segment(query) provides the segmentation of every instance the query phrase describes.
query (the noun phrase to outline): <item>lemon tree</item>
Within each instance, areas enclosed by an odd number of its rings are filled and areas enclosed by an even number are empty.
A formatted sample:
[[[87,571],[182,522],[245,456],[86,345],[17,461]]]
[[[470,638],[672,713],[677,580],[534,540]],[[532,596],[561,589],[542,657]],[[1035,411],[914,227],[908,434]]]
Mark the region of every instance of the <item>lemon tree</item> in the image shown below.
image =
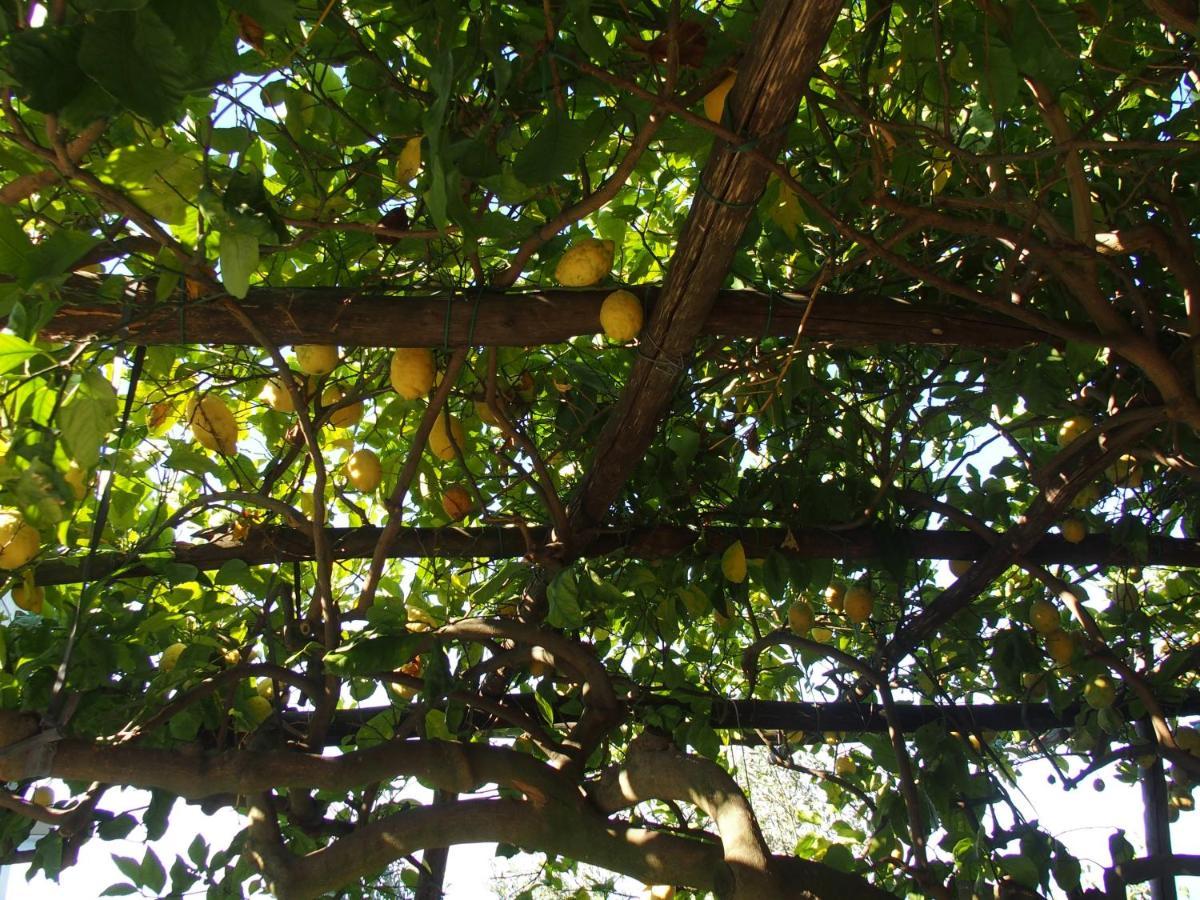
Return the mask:
[[[437,896],[455,840],[532,861],[530,896],[708,897],[1071,896],[1168,879],[1191,864],[1170,842],[1195,827],[1200,606],[1200,345],[1194,10],[1168,3],[838,4],[828,0],[670,4],[265,0],[0,2],[0,592],[0,860],[56,877],[88,842],[183,829],[182,801],[233,813],[237,834],[180,835],[178,858],[119,859],[111,896]],[[1145,789],[1147,826],[1118,822],[1105,858],[1025,817],[1021,772],[1050,768],[1057,789],[1118,782]],[[751,757],[811,791],[803,812],[746,774]]]

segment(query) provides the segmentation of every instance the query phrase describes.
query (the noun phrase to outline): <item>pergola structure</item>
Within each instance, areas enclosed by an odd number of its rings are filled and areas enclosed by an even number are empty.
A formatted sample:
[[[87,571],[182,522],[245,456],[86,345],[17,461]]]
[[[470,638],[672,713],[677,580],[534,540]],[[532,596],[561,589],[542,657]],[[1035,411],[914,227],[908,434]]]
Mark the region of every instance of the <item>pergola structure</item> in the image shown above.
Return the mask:
[[[250,807],[249,847],[266,883],[283,897],[338,890],[345,872],[367,873],[402,855],[463,840],[495,839],[480,801],[455,799],[485,783],[503,786],[502,812],[515,844],[601,864],[651,883],[673,883],[736,898],[883,896],[877,880],[794,857],[772,856],[724,770],[671,746],[660,729],[649,727],[612,766],[597,772],[588,761],[648,709],[726,733],[729,740],[787,748],[802,733],[885,734],[903,807],[905,858],[896,885],[931,896],[955,896],[930,853],[922,778],[912,759],[912,734],[930,726],[963,734],[1071,729],[1090,712],[1081,698],[980,703],[943,695],[934,705],[895,701],[893,672],[917,648],[940,637],[1016,565],[1064,599],[1088,654],[1125,685],[1112,714],[1144,725],[1140,741],[1097,761],[1153,755],[1143,779],[1149,854],[1109,869],[1106,895],[1123,896],[1124,884],[1153,880],[1157,897],[1173,897],[1170,875],[1200,871],[1197,859],[1172,855],[1163,763],[1200,775],[1200,761],[1175,739],[1178,718],[1200,714],[1195,687],[1158,693],[1161,672],[1195,669],[1196,647],[1179,651],[1157,665],[1123,656],[1055,567],[1198,566],[1200,549],[1192,531],[1142,535],[1092,534],[1076,542],[1048,530],[1126,452],[1194,484],[1198,465],[1188,459],[1200,416],[1189,359],[1199,338],[1194,260],[1163,236],[1137,238],[1185,286],[1187,329],[1170,320],[1149,337],[1075,281],[1098,280],[1095,228],[1083,235],[1080,155],[1084,139],[1069,132],[1062,112],[1028,76],[1051,137],[1048,156],[1065,167],[1074,232],[1052,247],[1076,273],[1038,262],[1081,294],[1086,315],[1054,318],[1021,299],[1037,278],[1011,284],[1012,299],[954,282],[831,213],[829,229],[929,292],[838,292],[817,277],[793,292],[729,288],[737,254],[769,183],[794,192],[815,215],[830,209],[780,155],[844,8],[831,0],[767,0],[757,12],[722,119],[699,118],[669,93],[681,53],[679,9],[668,15],[667,83],[660,94],[578,57],[559,62],[648,104],[649,112],[606,181],[564,208],[477,285],[456,291],[254,285],[236,298],[182,242],[113,185],[89,174],[84,160],[104,130],[46,146],[11,123],[9,136],[46,166],[2,189],[9,206],[66,181],[135,228],[80,255],[39,332],[43,339],[136,348],[123,421],[127,426],[146,347],[193,345],[261,348],[283,373],[287,344],[336,344],[344,348],[430,347],[443,352],[442,378],[424,405],[379,524],[329,527],[319,464],[315,507],[304,514],[270,492],[295,461],[321,456],[317,432],[338,409],[383,392],[374,386],[303,415],[258,485],[199,493],[167,518],[173,525],[207,504],[262,509],[264,518],[185,542],[45,555],[31,570],[38,586],[159,580],[169,568],[221,573],[232,563],[316,573],[264,597],[263,618],[283,613],[288,650],[316,642],[318,654],[300,663],[242,661],[187,687],[108,742],[70,734],[61,677],[40,720],[6,713],[0,769],[10,781],[40,775],[104,785],[119,771],[127,781],[191,798],[238,794]],[[659,441],[672,404],[701,357],[784,338],[818,356],[840,347],[905,345],[1001,353],[1090,342],[1110,349],[1140,387],[1112,401],[1092,429],[1036,470],[1037,494],[1005,530],[937,498],[885,483],[858,521],[826,527],[796,525],[783,504],[742,525],[684,519],[676,509],[642,519],[620,507],[631,478]],[[427,526],[403,521],[425,447],[472,352],[480,348],[561,343],[594,333],[607,289],[534,289],[519,282],[531,257],[548,241],[612,201],[668,119],[702,129],[714,137],[660,284],[633,286],[647,314],[631,364],[569,495],[559,497],[548,460],[498,392],[494,349],[477,400],[486,406],[544,502],[544,521]],[[950,586],[905,613],[863,656],[782,627],[759,628],[741,646],[745,695],[724,697],[693,684],[695,705],[633,683],[594,652],[598,638],[555,612],[554,585],[581,560],[608,558],[655,561],[718,559],[736,543],[751,560],[969,560]],[[348,623],[372,622],[388,560],[517,560],[528,568],[515,611],[432,622],[401,637],[354,642]],[[304,694],[307,709],[283,708],[262,745],[222,743],[196,767],[143,739],[184,710],[256,675]],[[377,653],[385,682],[422,694],[424,704],[464,707],[458,735],[524,732],[535,755],[485,743],[434,742],[420,717],[404,718],[389,741],[350,749],[339,761],[319,753],[355,737],[393,707],[340,708],[339,697]],[[300,787],[336,793],[402,775],[418,777],[439,790],[429,809],[371,821],[365,799],[357,823],[331,824]],[[757,691],[764,658],[782,648],[825,661],[844,676],[835,701],[777,700]],[[157,296],[149,279],[83,269],[138,254],[164,254],[196,290]],[[716,826],[713,834],[643,825],[616,814],[650,799],[695,804]],[[916,228],[959,228],[936,202],[914,214],[883,189],[874,200]],[[330,574],[336,561],[371,560],[354,603],[336,603]],[[583,687],[553,701],[516,683],[532,663],[551,667],[561,681]],[[67,810],[43,812],[75,839],[102,790]],[[428,851],[417,896],[437,896],[447,857]],[[446,232],[346,223],[376,238],[419,241]],[[473,661],[469,677],[429,668],[443,646]],[[285,819],[312,837],[307,855],[289,849],[279,822]],[[976,232],[1004,244],[1029,236],[975,219]],[[85,601],[80,599],[67,647],[86,633]],[[382,665],[399,655],[426,659],[425,671]],[[1161,428],[1174,430],[1177,454],[1148,440]],[[1175,30],[1186,11],[1148,3]],[[961,531],[906,524],[932,514]],[[1011,872],[998,879],[1005,896],[1022,896]],[[1010,247],[1015,258],[1046,249],[1032,241]],[[30,815],[29,805],[8,797],[2,806]],[[103,525],[111,492],[92,521]]]

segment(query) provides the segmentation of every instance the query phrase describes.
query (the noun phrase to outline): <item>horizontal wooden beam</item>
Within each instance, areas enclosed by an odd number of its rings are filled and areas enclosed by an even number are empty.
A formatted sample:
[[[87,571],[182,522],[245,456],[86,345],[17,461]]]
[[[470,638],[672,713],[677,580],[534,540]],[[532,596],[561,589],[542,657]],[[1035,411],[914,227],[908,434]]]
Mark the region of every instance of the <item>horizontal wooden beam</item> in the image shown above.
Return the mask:
[[[890,529],[877,527],[862,527],[839,531],[769,527],[742,528],[719,526],[699,530],[682,526],[663,526],[631,530],[600,529],[587,552],[596,556],[619,552],[646,559],[720,554],[733,540],[741,540],[749,558],[763,558],[774,551],[793,558],[858,560],[880,558],[979,559],[989,546],[980,537],[968,532]],[[180,544],[157,558],[143,553],[135,559],[116,553],[99,554],[92,562],[92,579],[120,572],[126,577],[139,577],[163,571],[166,564],[181,564],[211,571],[234,559],[254,566],[313,559],[311,535],[285,526],[255,526],[241,543],[227,535],[202,544]],[[447,527],[402,529],[387,551],[390,558],[445,558],[449,559],[518,558],[552,538],[549,526],[515,527]],[[1143,557],[1131,545],[1097,533],[1073,545],[1057,535],[1045,535],[1027,555],[1031,561],[1043,564],[1098,565],[1163,565],[1200,567],[1200,540],[1149,536]],[[382,528],[328,528],[329,540],[335,560],[371,558]],[[37,565],[36,580],[43,585],[75,583],[82,579],[82,558],[51,558]]]
[[[838,701],[812,702],[712,698],[706,724],[717,730],[798,732],[817,735],[827,732],[840,732],[848,735],[886,732],[888,725],[881,705]],[[908,734],[934,722],[965,734],[990,731],[1007,732],[1022,730],[1042,733],[1055,728],[1074,728],[1083,705],[1077,702],[1057,711],[1049,702],[962,704],[894,704],[898,729]],[[367,707],[338,711],[332,738],[352,732],[388,708]],[[1176,703],[1164,705],[1164,714],[1171,718],[1200,714],[1200,694],[1192,692]],[[516,693],[501,697],[503,704],[539,719],[542,715],[532,694]],[[690,711],[687,702],[646,692],[639,701],[639,706]],[[285,715],[298,725],[307,720],[308,713],[298,712]],[[474,710],[469,717],[482,727],[488,723],[487,717]],[[555,711],[555,720],[568,724],[576,717]]]
[[[609,290],[556,290],[516,293],[490,291],[435,295],[386,294],[327,288],[256,288],[238,305],[276,346],[335,342],[345,347],[442,346],[529,346],[558,343],[599,331],[599,308]],[[802,325],[804,341],[862,345],[900,343],[1005,349],[1052,341],[1046,334],[972,311],[943,306],[912,304],[871,295],[821,293],[806,320],[808,299],[800,295],[727,290],[721,292],[702,329],[705,336],[733,338],[794,337]],[[142,295],[131,295],[122,303],[99,300],[95,286],[78,277],[63,290],[64,302],[40,333],[49,340],[81,341],[92,337],[141,344],[257,345],[256,339],[218,302],[204,300],[157,303]],[[631,288],[642,297],[650,317],[658,292],[656,285]]]

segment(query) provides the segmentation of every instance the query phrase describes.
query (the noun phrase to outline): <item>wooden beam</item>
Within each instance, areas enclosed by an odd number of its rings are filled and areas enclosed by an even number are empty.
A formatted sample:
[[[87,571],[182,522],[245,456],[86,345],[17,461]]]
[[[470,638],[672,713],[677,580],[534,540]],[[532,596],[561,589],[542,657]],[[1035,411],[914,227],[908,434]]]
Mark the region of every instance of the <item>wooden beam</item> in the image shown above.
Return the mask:
[[[704,329],[746,227],[767,183],[767,171],[747,159],[736,147],[717,141],[700,175],[687,221],[668,267],[662,293],[642,332],[640,351],[623,392],[611,412],[598,439],[595,454],[570,511],[570,525],[580,541],[586,542],[585,531],[603,522],[611,506],[649,446],[691,360],[696,341]],[[723,121],[769,158],[777,156],[801,98],[843,4],[837,0],[769,0],[762,7],[727,102]]]
[[[642,559],[718,555],[734,540],[741,540],[749,558],[763,558],[774,552],[791,558],[855,560],[889,558],[978,560],[989,549],[985,541],[970,532],[911,530],[864,527],[841,531],[763,527],[749,528],[710,526],[702,530],[679,526],[663,526],[629,530],[605,529],[595,532],[586,552],[594,556],[619,552]],[[116,553],[99,554],[92,563],[92,578],[121,571],[125,578],[161,573],[166,564],[188,565],[207,572],[235,559],[256,566],[314,559],[311,535],[285,526],[255,526],[241,543],[227,536],[200,544],[180,544],[151,563],[145,553],[132,558]],[[551,538],[551,527],[447,527],[435,528],[403,528],[388,549],[388,558],[434,558],[457,559],[520,558],[527,553],[526,535],[535,547],[542,547]],[[1100,565],[1164,565],[1200,567],[1200,541],[1154,536],[1147,539],[1144,557],[1128,544],[1097,533],[1074,545],[1057,535],[1044,535],[1027,554],[1030,560],[1041,564]],[[328,528],[329,541],[335,560],[370,558],[382,531],[381,527]],[[49,559],[36,566],[36,583],[44,585],[75,583],[81,579],[82,559]]]
[[[466,295],[412,295],[316,288],[255,288],[238,305],[276,346],[334,341],[345,347],[439,346],[499,346],[552,344],[599,332],[599,308],[609,290],[553,290],[507,294],[495,291]],[[1013,348],[1053,340],[1043,333],[971,311],[930,304],[916,305],[871,295],[822,293],[805,321],[808,299],[798,294],[767,295],[752,291],[721,290],[700,331],[705,336],[734,338],[795,337],[803,320],[802,340],[809,343],[862,344],[900,343],[988,348]],[[256,345],[257,341],[220,303],[203,300],[157,303],[132,295],[124,305],[100,299],[94,286],[83,283],[65,289],[63,303],[40,333],[49,340],[79,341],[94,337],[147,345],[175,344]],[[660,291],[656,285],[633,287],[653,317]]]
[[[875,703],[779,701],[737,698],[712,698],[706,723],[716,730],[801,732],[817,735],[827,732],[843,732],[849,735],[886,732],[888,726],[882,707]],[[1044,732],[1056,728],[1074,728],[1085,705],[1078,702],[1057,710],[1048,702],[959,704],[895,703],[896,723],[901,731],[908,733],[935,722],[966,735],[987,730]],[[390,707],[375,706],[337,711],[330,739],[353,732]],[[680,700],[647,692],[639,692],[639,706],[659,709],[670,707],[684,712],[686,719],[696,719],[693,708]],[[1200,695],[1193,691],[1178,702],[1164,705],[1164,713],[1171,718],[1200,714]],[[542,714],[532,693],[511,693],[502,698],[502,703],[538,719]],[[285,720],[302,727],[310,714],[302,711],[284,713]],[[579,715],[553,710],[559,723],[570,723]],[[481,725],[488,721],[486,716],[472,710],[468,717]]]

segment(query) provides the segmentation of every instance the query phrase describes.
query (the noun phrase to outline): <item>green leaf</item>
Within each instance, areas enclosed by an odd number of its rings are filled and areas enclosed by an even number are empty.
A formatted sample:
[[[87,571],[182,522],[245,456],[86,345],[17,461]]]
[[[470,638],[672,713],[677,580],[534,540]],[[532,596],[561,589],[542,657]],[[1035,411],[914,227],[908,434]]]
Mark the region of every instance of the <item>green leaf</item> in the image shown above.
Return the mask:
[[[22,280],[27,283],[31,283],[39,279],[55,277],[66,273],[82,257],[100,243],[101,239],[97,236],[69,229],[58,229],[37,244],[27,258],[24,274]]]
[[[555,108],[542,120],[534,136],[524,147],[513,163],[513,173],[523,183],[533,186],[547,183],[578,167],[580,158],[593,140],[593,128],[588,120],[575,119]]]
[[[112,860],[119,870],[136,885],[141,886],[141,864],[136,860],[128,857],[113,855]]]
[[[169,146],[158,147],[149,143],[137,146],[119,148],[93,167],[95,174],[103,180],[122,189],[140,206],[160,221],[178,226],[185,222],[190,205],[197,200],[203,181],[203,170],[199,157],[190,152],[186,153]]]
[[[5,374],[22,366],[28,359],[41,353],[39,349],[28,342],[14,335],[6,333],[0,333],[0,374]]]
[[[9,36],[2,52],[14,75],[23,96],[30,107],[41,112],[57,113],[79,94],[87,81],[77,62],[83,31],[78,25],[64,28],[39,28],[22,30]]]
[[[129,814],[122,814],[101,823],[98,828],[98,834],[104,840],[119,840],[128,836],[138,824],[136,818]]]
[[[150,0],[80,0],[75,5],[81,9],[96,12],[130,11],[140,9],[146,6]]]
[[[185,94],[189,76],[187,56],[172,31],[152,9],[144,8],[135,12],[115,12],[99,14],[92,26],[85,30],[79,54],[79,62],[84,72],[127,109],[155,124],[162,124],[174,119]]]
[[[127,896],[133,894],[138,893],[138,888],[131,884],[122,882],[111,885],[103,890],[100,895],[101,897],[116,896]]]
[[[89,372],[59,412],[58,423],[63,442],[70,457],[85,469],[94,466],[99,460],[99,451],[104,439],[116,423],[117,405],[116,395],[111,385],[99,372],[94,370]]]
[[[256,236],[239,232],[221,231],[219,243],[220,271],[222,283],[229,294],[238,299],[243,299],[248,293],[250,275],[257,269],[259,261],[259,242]]]
[[[229,0],[229,6],[237,11],[248,15],[256,21],[266,30],[272,32],[284,32],[295,19],[295,0]]]
[[[7,207],[0,206],[0,274],[16,277],[24,274],[27,256],[32,252],[33,244],[12,213]]]
[[[178,798],[174,795],[162,790],[154,789],[152,793],[151,801],[143,817],[143,823],[146,829],[147,839],[151,841],[158,840],[165,834],[171,811]]]
[[[166,884],[167,872],[151,847],[147,847],[140,868],[140,882],[156,893],[161,892]]]
[[[582,626],[584,620],[578,604],[578,587],[575,571],[568,569],[559,573],[547,588],[547,597],[549,605],[547,620],[552,626],[560,628],[577,628]]]

